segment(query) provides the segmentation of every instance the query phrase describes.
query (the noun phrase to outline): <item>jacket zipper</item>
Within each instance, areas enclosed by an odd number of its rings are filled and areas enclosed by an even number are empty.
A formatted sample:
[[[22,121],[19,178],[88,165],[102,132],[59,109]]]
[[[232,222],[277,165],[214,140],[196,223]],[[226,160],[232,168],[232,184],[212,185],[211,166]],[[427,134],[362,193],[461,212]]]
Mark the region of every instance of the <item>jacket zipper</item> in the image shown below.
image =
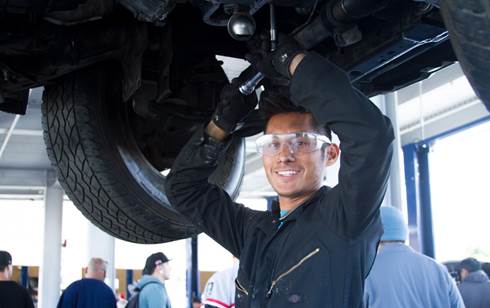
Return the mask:
[[[244,293],[244,294],[248,296],[249,294],[247,290],[242,286],[238,280],[239,279],[235,279],[235,282],[237,289]]]
[[[300,266],[307,260],[312,257],[320,251],[320,248],[317,248],[304,257],[297,263],[285,272],[281,274],[274,280],[273,280],[271,285],[267,293],[267,297],[270,297],[272,293],[274,286],[283,278],[289,274]]]

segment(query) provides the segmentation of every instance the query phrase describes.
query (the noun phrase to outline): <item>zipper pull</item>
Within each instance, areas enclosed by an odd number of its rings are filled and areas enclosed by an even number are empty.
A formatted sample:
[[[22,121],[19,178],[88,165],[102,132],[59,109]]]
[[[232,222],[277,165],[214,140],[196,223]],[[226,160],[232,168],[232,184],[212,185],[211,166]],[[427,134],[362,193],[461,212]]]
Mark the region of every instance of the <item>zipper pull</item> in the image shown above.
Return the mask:
[[[274,285],[272,284],[268,291],[266,295],[266,298],[270,298],[272,296],[273,290]]]

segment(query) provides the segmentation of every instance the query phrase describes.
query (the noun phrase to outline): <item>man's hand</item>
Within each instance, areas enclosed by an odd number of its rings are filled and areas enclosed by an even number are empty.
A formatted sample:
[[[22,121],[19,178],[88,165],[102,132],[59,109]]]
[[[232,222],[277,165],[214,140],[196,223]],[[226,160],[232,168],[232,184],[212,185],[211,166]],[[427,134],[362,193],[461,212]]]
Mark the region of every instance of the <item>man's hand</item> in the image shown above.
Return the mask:
[[[290,79],[294,73],[297,66],[301,61],[305,55],[305,52],[301,46],[292,38],[283,34],[278,34],[278,42],[276,50],[272,52],[270,50],[270,42],[267,35],[262,35],[256,38],[253,43],[249,44],[249,48],[251,49],[251,53],[247,58],[254,66],[257,70],[261,72],[270,79],[277,79],[278,75],[282,76],[283,78]]]
[[[243,95],[238,89],[245,79],[243,75],[248,75],[243,73],[240,77],[233,79],[232,83],[223,87],[217,107],[213,115],[211,123],[207,126],[207,133],[213,137],[220,140],[224,139],[227,135],[232,133],[237,127],[237,124],[241,122],[252,110],[254,110],[257,104],[257,97],[255,92],[247,96]]]

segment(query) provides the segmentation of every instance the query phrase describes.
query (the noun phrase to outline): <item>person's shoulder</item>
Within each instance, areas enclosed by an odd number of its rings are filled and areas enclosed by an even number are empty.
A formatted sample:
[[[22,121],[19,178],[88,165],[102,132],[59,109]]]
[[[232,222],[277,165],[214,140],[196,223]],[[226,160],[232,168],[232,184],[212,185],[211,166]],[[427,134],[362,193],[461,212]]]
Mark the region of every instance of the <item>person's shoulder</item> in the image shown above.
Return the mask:
[[[0,283],[0,290],[1,290],[6,293],[14,292],[18,294],[19,293],[28,294],[28,291],[22,286],[16,282],[14,281],[3,281],[1,282]]]
[[[148,282],[145,284],[140,292],[141,295],[139,296],[146,296],[155,292],[162,292],[164,288],[164,286],[161,282],[157,281],[150,281],[152,282]]]
[[[70,284],[65,288],[64,292],[69,292],[74,290],[79,289],[82,283],[82,280],[77,280],[75,281]]]

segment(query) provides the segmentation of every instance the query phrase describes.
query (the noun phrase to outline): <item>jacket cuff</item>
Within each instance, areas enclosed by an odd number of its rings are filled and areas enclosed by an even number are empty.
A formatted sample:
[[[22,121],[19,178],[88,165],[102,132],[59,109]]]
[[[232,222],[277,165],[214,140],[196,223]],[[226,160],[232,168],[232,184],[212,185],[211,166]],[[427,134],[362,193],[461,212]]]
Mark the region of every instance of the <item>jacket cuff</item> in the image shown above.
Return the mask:
[[[205,160],[206,163],[216,162],[221,154],[225,152],[230,144],[231,138],[229,137],[222,141],[214,138],[207,134],[205,130],[205,127],[201,127],[194,136],[197,137],[197,142],[202,151],[199,151]]]

